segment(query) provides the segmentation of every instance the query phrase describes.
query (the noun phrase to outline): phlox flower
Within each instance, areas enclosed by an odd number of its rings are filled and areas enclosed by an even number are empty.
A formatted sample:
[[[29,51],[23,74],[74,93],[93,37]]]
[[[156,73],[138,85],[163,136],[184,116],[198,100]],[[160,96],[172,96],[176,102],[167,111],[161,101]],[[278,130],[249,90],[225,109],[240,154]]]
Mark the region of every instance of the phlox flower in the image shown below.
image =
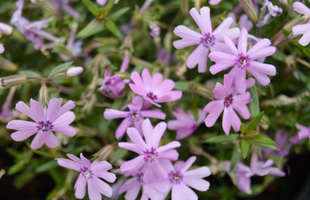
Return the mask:
[[[137,94],[141,96],[147,101],[159,107],[161,107],[158,103],[168,102],[171,101],[175,101],[181,98],[183,92],[179,91],[172,91],[175,85],[173,81],[169,79],[162,81],[163,77],[161,73],[155,73],[152,78],[149,72],[146,68],[142,71],[142,79],[140,76],[137,72],[133,71],[130,77],[134,84],[133,83],[129,83],[129,85],[132,91]]]
[[[309,44],[310,40],[310,25],[309,21],[305,24],[297,25],[292,28],[293,35],[297,35],[301,34],[304,35],[300,38],[299,43],[303,46],[305,46]],[[304,15],[310,16],[310,10],[307,6],[300,2],[295,2],[293,5],[295,11],[301,14],[305,14]]]
[[[99,92],[105,96],[109,98],[114,99],[119,98],[123,96],[123,91],[125,87],[125,84],[123,80],[116,74],[112,76],[111,77],[110,71],[107,66],[105,69],[105,72],[104,83],[97,91]]]
[[[55,158],[60,166],[78,171],[80,174],[74,186],[75,192],[75,197],[79,199],[84,198],[86,190],[86,184],[88,189],[88,195],[90,200],[101,200],[102,198],[101,193],[107,197],[112,197],[112,188],[106,183],[99,178],[101,178],[111,183],[115,181],[116,177],[114,173],[106,172],[112,168],[111,164],[106,161],[100,161],[96,160],[91,163],[89,160],[84,157],[81,152],[80,159],[72,154],[66,154],[72,160],[61,158]]]
[[[277,155],[281,157],[284,157],[288,155],[289,153],[290,147],[291,149],[291,144],[285,145],[288,140],[288,133],[282,133],[279,129],[275,134],[275,138],[276,148],[277,146],[278,150],[273,150],[264,148],[260,149],[268,155],[273,154],[273,155]]]
[[[16,104],[16,110],[23,113],[36,122],[30,122],[22,120],[12,120],[7,124],[6,128],[11,129],[18,130],[12,134],[11,133],[11,138],[15,141],[22,141],[37,133],[33,140],[31,144],[31,148],[36,149],[40,148],[44,143],[50,148],[54,148],[58,146],[59,142],[55,136],[52,132],[53,131],[59,132],[69,137],[73,137],[76,133],[76,129],[68,125],[75,120],[75,114],[69,110],[73,109],[75,105],[73,101],[68,101],[65,105],[61,106],[63,100],[60,98],[54,98],[50,100],[47,108],[43,108],[43,105],[39,102],[32,99],[30,101],[30,109],[24,102],[20,101]]]
[[[142,110],[143,100],[140,96],[135,96],[137,97],[134,97],[131,103],[126,106],[127,108],[128,106],[129,111],[121,111],[113,109],[106,109],[104,113],[104,118],[108,120],[112,119],[121,118],[125,118],[122,122],[118,127],[115,133],[115,137],[118,139],[122,138],[125,133],[126,129],[133,124],[134,124],[135,128],[142,134],[142,123],[145,117],[146,118],[156,118],[164,120],[166,116],[166,114],[162,112],[158,109],[152,110]]]
[[[0,44],[0,54],[2,54],[5,50],[4,46],[1,42]]]
[[[224,85],[217,83],[213,92],[214,96],[216,100],[209,102],[205,107],[203,112],[209,113],[205,120],[206,127],[212,127],[224,109],[223,116],[222,125],[224,132],[229,135],[231,125],[236,133],[240,130],[241,121],[235,112],[236,110],[240,116],[245,119],[250,119],[250,113],[246,105],[252,101],[250,93],[246,92],[238,95],[235,88],[233,84],[233,77],[230,75],[224,75]],[[253,86],[255,81],[251,77],[246,82],[247,88]]]
[[[233,21],[233,19],[229,17],[224,20],[213,32],[212,29],[212,25],[210,17],[210,7],[202,7],[199,14],[196,8],[192,8],[189,12],[192,17],[199,27],[201,34],[198,33],[190,29],[183,25],[177,26],[174,30],[174,34],[175,34],[183,39],[176,41],[174,41],[173,44],[176,49],[182,49],[189,46],[195,45],[199,45],[189,56],[187,59],[187,64],[188,68],[193,69],[198,63],[198,72],[202,73],[206,72],[207,66],[207,58],[210,50],[212,51],[225,48],[223,42],[224,35],[232,39],[234,39],[238,37],[241,31],[237,28],[229,28]]]
[[[250,177],[255,176],[253,175],[264,176],[268,174],[269,174],[277,176],[285,176],[285,173],[281,171],[276,167],[272,167],[273,163],[273,159],[269,159],[265,162],[258,161],[258,156],[256,153],[252,155],[250,167],[247,166],[241,163],[237,163],[232,172],[235,177],[236,182],[238,189],[246,193],[250,194],[251,192],[251,181]],[[230,170],[230,162],[227,162],[225,166],[225,169],[228,173]]]
[[[239,27],[240,29],[245,28],[248,30],[246,31],[250,31],[253,27],[253,23],[249,20],[247,15],[245,14],[244,14],[240,16],[239,21]],[[226,16],[233,18],[233,22],[232,25],[236,25],[237,23],[236,19],[236,15],[232,12],[231,12]]]
[[[198,109],[198,120],[196,121],[194,116],[192,112],[189,111],[187,112],[184,111],[178,107],[176,108],[176,112],[173,112],[173,114],[176,119],[168,121],[168,129],[172,130],[176,130],[177,134],[176,140],[177,139],[183,139],[194,133],[194,132],[198,127],[204,120],[206,116],[206,114],[202,109]]]
[[[221,71],[225,70],[230,67],[234,67],[233,68],[230,73],[235,77],[236,90],[240,93],[244,93],[246,89],[246,71],[252,74],[257,80],[260,84],[265,85],[270,84],[270,79],[266,75],[274,76],[276,73],[276,68],[272,65],[263,63],[256,61],[257,59],[272,55],[276,51],[276,47],[270,46],[271,43],[269,39],[263,39],[256,43],[252,48],[247,51],[247,44],[248,32],[244,27],[241,31],[240,36],[238,40],[238,50],[235,46],[231,39],[227,37],[224,37],[224,41],[231,53],[216,51],[210,53],[209,58],[216,63],[210,67],[210,71],[212,74],[216,74]]]
[[[133,175],[137,173],[141,168],[144,173],[143,180],[146,183],[150,183],[157,178],[161,179],[165,178],[167,174],[165,170],[161,165],[159,161],[162,160],[170,160],[174,161],[178,159],[178,152],[173,148],[180,147],[180,143],[177,141],[173,141],[165,145],[159,147],[159,142],[165,131],[167,126],[165,122],[160,122],[154,129],[149,119],[145,119],[142,124],[142,130],[145,140],[143,140],[140,134],[136,128],[127,128],[127,134],[134,143],[122,142],[118,143],[119,147],[132,151],[141,155],[131,160],[125,162],[121,164],[120,168],[121,172],[126,173],[126,176]]]
[[[302,125],[298,123],[295,123],[295,125],[300,131],[297,133],[298,134],[290,138],[290,141],[294,144],[295,144],[299,143],[302,139],[309,138],[310,141],[310,127],[307,127]]]
[[[209,176],[211,173],[208,167],[202,167],[191,170],[188,170],[195,161],[197,156],[192,156],[186,161],[180,161],[176,162],[174,167],[170,161],[162,161],[164,167],[167,171],[168,175],[167,180],[170,186],[170,190],[172,191],[172,200],[198,200],[198,196],[196,194],[191,188],[204,192],[208,190],[210,185],[210,183],[202,178]]]

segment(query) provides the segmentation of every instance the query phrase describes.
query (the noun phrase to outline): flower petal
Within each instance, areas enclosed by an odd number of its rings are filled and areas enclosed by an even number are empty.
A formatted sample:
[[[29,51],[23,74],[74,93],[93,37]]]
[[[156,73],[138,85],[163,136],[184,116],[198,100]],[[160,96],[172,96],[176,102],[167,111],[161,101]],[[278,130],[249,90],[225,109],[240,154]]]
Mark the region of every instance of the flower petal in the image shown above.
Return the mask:
[[[57,118],[53,123],[54,127],[61,126],[67,126],[72,123],[75,119],[75,115],[72,111],[68,111],[66,112]]]
[[[179,25],[173,30],[174,34],[184,39],[178,40],[173,42],[173,46],[177,49],[182,49],[189,46],[196,45],[200,44],[200,43],[202,36],[202,35],[194,31],[183,25]]]
[[[43,131],[39,131],[35,137],[34,138],[31,144],[31,148],[33,149],[37,149],[41,147],[42,147],[42,144],[43,146],[45,140],[44,138],[45,134],[44,136],[45,132],[44,134]]]
[[[224,108],[224,105],[223,100],[216,100],[218,101],[213,101],[209,102],[203,110],[205,111],[203,112],[209,113],[206,118],[204,122],[207,127],[212,127],[218,118],[219,116],[222,112]]]
[[[116,140],[117,138],[118,140],[122,138],[126,131],[129,126],[132,125],[133,122],[130,119],[126,118],[125,118],[118,127],[115,133]]]
[[[75,192],[75,197],[79,199],[80,199],[84,198],[86,190],[86,186],[87,182],[86,178],[84,177],[82,173],[81,172],[74,186]]]
[[[80,165],[80,164],[75,162],[68,159],[60,158],[56,158],[58,165],[66,168],[72,169],[78,171],[80,171],[81,166]]]
[[[226,135],[229,135],[230,131],[230,127],[233,126],[234,131],[237,132],[240,130],[241,121],[237,115],[234,111],[231,106],[229,107],[224,109],[223,119],[222,122],[222,126],[224,131]]]
[[[58,146],[59,146],[59,142],[55,135],[50,131],[48,131],[44,133],[43,132],[44,136],[43,136],[45,141],[43,142],[50,148],[54,148]]]
[[[310,16],[310,10],[307,6],[300,2],[295,2],[294,4],[293,2],[293,7],[295,11],[301,14],[307,15]]]
[[[239,39],[238,40],[238,48],[239,52],[242,52],[240,53],[245,54],[247,49],[247,37],[248,33],[246,29],[244,28],[242,28]]]
[[[202,34],[207,34],[212,32],[212,26],[210,16],[210,8],[205,6],[200,9],[201,16],[195,8],[190,9],[189,13],[197,24]]]
[[[93,185],[97,190],[105,196],[107,197],[111,197],[113,192],[111,186],[110,186],[106,183],[95,176],[94,176],[92,180],[89,180],[89,184]],[[100,198],[101,200],[101,197]]]
[[[188,68],[192,69],[193,68],[198,64],[198,71],[199,73],[203,73],[206,72],[207,66],[207,59],[209,51],[209,49],[203,46],[205,45],[201,44],[188,56],[186,64],[187,64]]]

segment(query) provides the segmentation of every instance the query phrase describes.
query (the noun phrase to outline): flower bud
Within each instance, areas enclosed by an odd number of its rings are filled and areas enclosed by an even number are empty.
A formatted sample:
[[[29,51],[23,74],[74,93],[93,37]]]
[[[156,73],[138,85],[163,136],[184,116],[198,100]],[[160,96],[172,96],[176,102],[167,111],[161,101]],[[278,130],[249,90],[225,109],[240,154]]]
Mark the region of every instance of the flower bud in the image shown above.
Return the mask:
[[[28,80],[27,76],[21,75],[15,75],[11,76],[0,78],[0,88],[7,87],[11,87],[13,86],[22,84],[27,82]]]
[[[76,76],[82,73],[84,69],[82,68],[84,67],[77,66],[75,67],[71,67],[67,70],[66,74],[71,77]]]
[[[48,105],[49,100],[48,89],[45,84],[46,83],[43,83],[39,91],[39,100],[42,104],[43,106]]]
[[[5,35],[11,35],[13,32],[13,28],[7,24],[0,22],[0,32],[4,34]]]
[[[151,29],[150,35],[153,37],[159,37],[160,35],[160,27],[157,25],[153,23],[150,23],[152,24],[148,27]]]
[[[14,64],[8,60],[4,58],[1,56],[0,57],[0,68],[3,69],[10,71],[16,71],[18,67]]]
[[[108,145],[104,147],[99,151],[92,156],[97,157],[99,158],[97,159],[103,160],[107,160],[107,159],[111,153],[113,149],[113,145]]]
[[[120,47],[123,49],[128,49],[133,52],[133,48],[132,37],[129,35],[127,35],[123,42],[122,46]]]
[[[254,5],[253,4],[252,0],[241,0],[240,2],[242,5],[244,9],[244,10],[249,17],[253,22],[257,24],[258,23],[258,19],[257,12]]]

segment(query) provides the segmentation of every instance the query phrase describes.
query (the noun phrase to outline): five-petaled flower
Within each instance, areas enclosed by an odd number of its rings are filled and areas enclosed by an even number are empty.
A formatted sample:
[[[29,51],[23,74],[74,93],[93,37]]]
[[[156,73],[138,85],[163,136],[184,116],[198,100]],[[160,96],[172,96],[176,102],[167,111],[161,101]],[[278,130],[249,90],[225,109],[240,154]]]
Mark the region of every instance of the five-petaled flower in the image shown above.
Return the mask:
[[[59,132],[69,137],[73,137],[76,133],[76,129],[68,125],[75,120],[75,114],[71,111],[75,106],[74,102],[70,100],[65,105],[61,106],[63,100],[60,98],[54,98],[49,101],[50,102],[46,110],[41,103],[32,99],[30,101],[30,109],[25,103],[21,101],[16,104],[16,110],[21,112],[28,116],[36,122],[30,122],[22,120],[13,120],[8,123],[6,127],[10,129],[18,130],[11,135],[12,139],[16,141],[22,141],[37,133],[37,134],[31,144],[31,148],[36,149],[40,148],[44,143],[50,148],[54,148],[58,146],[59,142],[55,136],[52,132],[53,131]]]
[[[91,164],[89,160],[84,157],[81,152],[80,159],[72,154],[66,154],[72,160],[61,158],[55,158],[60,166],[78,171],[80,174],[74,186],[75,190],[75,194],[76,198],[81,199],[85,196],[86,188],[86,184],[88,187],[88,193],[90,200],[102,200],[101,193],[107,197],[111,197],[112,193],[112,188],[106,183],[98,178],[101,178],[111,183],[115,181],[116,177],[115,174],[106,171],[112,169],[111,164],[106,161],[95,160]]]
[[[230,39],[234,39],[238,37],[240,33],[239,29],[235,27],[230,29],[229,28],[233,21],[233,19],[229,17],[224,20],[213,32],[212,29],[212,25],[210,15],[210,7],[202,7],[200,10],[200,16],[196,8],[192,8],[189,13],[200,28],[201,34],[198,33],[190,29],[183,25],[177,26],[174,30],[174,34],[175,34],[183,39],[173,42],[174,47],[178,49],[182,49],[189,46],[195,45],[199,45],[189,56],[187,59],[187,64],[188,68],[194,68],[198,63],[198,72],[202,73],[206,72],[207,66],[207,59],[209,51],[225,49],[225,45],[223,43],[223,37],[226,36],[230,38]]]
[[[305,46],[309,44],[310,40],[310,25],[309,21],[305,24],[299,24],[293,27],[292,30],[293,34],[296,35],[302,34],[303,35],[299,41],[299,43],[303,46]],[[310,17],[310,10],[307,6],[300,2],[295,2],[293,5],[295,11],[301,14],[302,14],[306,15]]]

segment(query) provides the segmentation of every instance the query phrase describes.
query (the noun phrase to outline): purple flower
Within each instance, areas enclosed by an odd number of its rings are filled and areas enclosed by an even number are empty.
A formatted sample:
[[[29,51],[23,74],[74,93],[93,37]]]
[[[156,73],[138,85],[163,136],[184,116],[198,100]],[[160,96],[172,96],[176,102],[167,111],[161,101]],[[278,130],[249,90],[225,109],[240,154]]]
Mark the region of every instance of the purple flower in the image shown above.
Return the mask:
[[[175,85],[173,81],[169,79],[162,81],[163,77],[161,73],[155,73],[152,78],[149,72],[146,68],[142,71],[142,80],[138,73],[134,71],[131,75],[130,77],[134,83],[135,84],[129,83],[129,85],[133,92],[141,96],[147,101],[159,107],[161,107],[158,103],[168,102],[171,101],[175,101],[181,98],[183,92],[179,91],[170,91],[174,88],[174,84]]]
[[[295,123],[296,127],[300,130],[296,136],[290,138],[290,141],[294,144],[295,144],[299,143],[302,139],[309,138],[310,141],[310,127],[307,127],[297,123]]]
[[[182,25],[177,26],[174,30],[174,33],[183,39],[173,42],[174,47],[178,49],[182,49],[189,46],[195,45],[199,45],[190,55],[187,59],[187,64],[188,68],[193,69],[198,63],[198,72],[202,73],[206,72],[207,66],[207,59],[209,51],[226,48],[222,42],[224,35],[232,39],[237,38],[241,31],[237,28],[233,28],[229,29],[230,25],[232,24],[233,20],[232,18],[226,18],[212,33],[212,26],[210,16],[210,8],[206,7],[202,7],[200,10],[200,16],[196,8],[192,8],[189,13],[200,28],[201,34],[198,33]]]
[[[74,186],[75,192],[75,197],[79,199],[84,198],[86,190],[86,185],[88,185],[88,195],[90,200],[101,200],[102,198],[101,194],[102,194],[108,197],[112,197],[112,188],[106,183],[98,178],[101,178],[111,183],[115,181],[116,175],[112,173],[106,171],[112,168],[111,164],[106,161],[101,161],[95,160],[91,164],[89,160],[84,157],[81,152],[80,159],[72,154],[66,154],[72,160],[61,158],[55,158],[60,166],[81,172]]]
[[[246,89],[246,70],[250,73],[257,79],[260,84],[265,85],[270,84],[270,79],[265,74],[274,76],[276,73],[276,69],[273,65],[261,63],[254,60],[261,58],[272,55],[275,52],[276,48],[270,45],[271,43],[269,39],[263,39],[256,43],[252,48],[247,51],[247,38],[248,34],[246,29],[243,28],[240,35],[238,42],[238,50],[235,46],[231,40],[227,37],[224,38],[226,44],[231,53],[216,51],[212,52],[209,56],[212,61],[217,62],[209,68],[212,74],[216,74],[221,71],[225,70],[230,67],[234,66],[230,73],[235,77],[236,88],[239,93],[244,93]]]
[[[46,19],[38,21],[32,22],[25,18],[21,15],[22,13],[23,4],[24,4],[23,0],[17,0],[16,4],[18,8],[13,14],[11,20],[11,22],[17,29],[19,31],[30,41],[34,43],[34,47],[37,51],[38,50],[43,46],[42,38],[44,38],[50,41],[54,42],[58,42],[58,38],[45,31],[43,31],[40,29],[47,27],[48,23],[52,20],[50,19]]]
[[[239,27],[240,29],[245,28],[248,30],[246,31],[250,31],[253,27],[253,23],[249,20],[247,15],[245,14],[244,14],[240,16],[239,21]],[[228,13],[228,17],[234,18],[232,19],[235,21],[233,21],[232,25],[236,25],[237,24],[236,20],[236,16],[235,15],[233,12],[229,12],[231,13]]]
[[[176,108],[176,112],[173,112],[173,116],[177,119],[168,121],[168,129],[177,131],[177,135],[176,139],[183,139],[194,133],[194,132],[198,127],[204,120],[206,116],[206,113],[201,109],[198,110],[198,120],[196,121],[194,116],[192,112],[188,111],[187,113],[178,107]]]
[[[275,134],[275,139],[276,147],[280,150],[272,150],[264,148],[260,149],[268,155],[271,154],[277,155],[281,157],[284,157],[288,155],[289,153],[290,147],[291,149],[291,144],[285,145],[288,139],[288,133],[286,133],[282,134],[282,132],[278,130]]]
[[[240,190],[246,193],[251,193],[251,189],[250,188],[251,184],[251,180],[250,177],[255,176],[253,175],[264,176],[270,174],[277,176],[285,176],[285,173],[279,170],[279,169],[275,167],[271,167],[273,164],[273,160],[269,159],[265,162],[258,161],[258,156],[256,153],[252,155],[251,162],[251,166],[249,167],[241,163],[237,163],[232,172],[234,174],[239,191]],[[225,169],[228,173],[230,170],[230,162],[227,162],[225,168]]]
[[[231,125],[236,133],[240,130],[241,121],[235,112],[236,110],[242,118],[246,119],[250,119],[250,113],[246,105],[247,104],[252,101],[250,93],[246,92],[238,95],[233,84],[233,77],[230,75],[224,75],[224,85],[217,83],[213,92],[215,99],[218,99],[208,103],[203,110],[207,113],[209,113],[205,120],[205,123],[207,127],[213,126],[215,122],[224,109],[222,124],[223,129],[227,136],[229,134]],[[251,77],[246,82],[247,88],[253,86],[255,81]]]
[[[208,167],[202,167],[187,171],[190,167],[196,160],[196,156],[191,156],[186,162],[182,161],[179,161],[173,166],[170,161],[162,161],[164,167],[168,173],[168,179],[172,193],[172,200],[188,199],[193,200],[199,199],[195,192],[190,188],[193,188],[199,191],[206,191],[209,189],[210,183],[202,178],[209,176],[211,173]]]
[[[283,10],[281,10],[283,9],[277,6],[278,5],[273,5],[272,3],[267,0],[264,0],[264,4],[262,8],[261,9],[262,11],[265,7],[267,11],[267,13],[265,15],[263,20],[259,22],[258,22],[257,26],[260,27],[265,26],[263,25],[267,24],[271,17],[275,17],[279,14],[281,14]]]
[[[158,109],[154,110],[142,110],[143,100],[140,96],[135,96],[137,97],[134,97],[131,103],[125,106],[129,108],[129,111],[121,111],[113,109],[106,109],[104,113],[104,118],[108,120],[112,119],[121,118],[125,118],[121,124],[120,124],[115,133],[115,137],[118,139],[122,138],[125,133],[126,129],[133,124],[134,124],[135,127],[140,133],[142,137],[142,123],[145,117],[146,118],[156,118],[164,120],[166,116],[166,114],[162,112]]]
[[[40,148],[44,143],[50,148],[56,148],[59,144],[58,140],[52,132],[53,131],[59,132],[69,137],[73,137],[76,133],[76,129],[68,125],[75,120],[75,116],[73,112],[68,110],[73,109],[75,105],[73,101],[68,101],[65,105],[61,107],[62,102],[62,98],[54,98],[49,101],[49,104],[47,108],[43,108],[43,105],[39,102],[32,99],[30,101],[30,109],[25,103],[21,101],[16,104],[16,110],[21,112],[28,116],[36,122],[30,122],[22,120],[12,120],[7,124],[6,128],[11,129],[18,130],[12,134],[11,137],[14,141],[22,141],[37,133],[37,134],[31,144],[31,148],[36,149]]]
[[[140,134],[136,128],[127,128],[127,134],[134,143],[122,142],[118,143],[119,147],[141,154],[139,156],[129,161],[122,163],[120,167],[121,171],[126,173],[126,176],[136,174],[141,168],[144,173],[143,178],[144,183],[151,183],[155,178],[164,179],[167,174],[165,170],[161,165],[159,161],[162,160],[171,160],[173,161],[178,159],[178,152],[173,148],[180,147],[180,143],[177,141],[173,141],[163,146],[159,147],[159,143],[161,138],[165,131],[167,126],[165,122],[160,122],[154,129],[149,119],[145,119],[142,124],[142,131],[146,141],[145,143],[142,138]]]
[[[151,29],[150,35],[153,37],[159,37],[160,35],[160,27],[157,25],[153,23],[150,23],[152,24],[148,27]]]
[[[109,98],[114,99],[119,98],[123,96],[123,91],[125,87],[125,84],[121,78],[116,74],[112,76],[111,75],[109,70],[107,66],[105,69],[105,72],[104,83],[97,91],[99,92],[105,96]]]
[[[301,34],[303,35],[299,41],[299,43],[303,46],[305,46],[309,44],[310,40],[310,25],[309,20],[306,24],[298,25],[294,26],[292,29],[293,35],[297,35]],[[301,14],[303,14],[309,16],[310,16],[310,9],[302,3],[300,2],[295,2],[293,5],[295,11]]]

